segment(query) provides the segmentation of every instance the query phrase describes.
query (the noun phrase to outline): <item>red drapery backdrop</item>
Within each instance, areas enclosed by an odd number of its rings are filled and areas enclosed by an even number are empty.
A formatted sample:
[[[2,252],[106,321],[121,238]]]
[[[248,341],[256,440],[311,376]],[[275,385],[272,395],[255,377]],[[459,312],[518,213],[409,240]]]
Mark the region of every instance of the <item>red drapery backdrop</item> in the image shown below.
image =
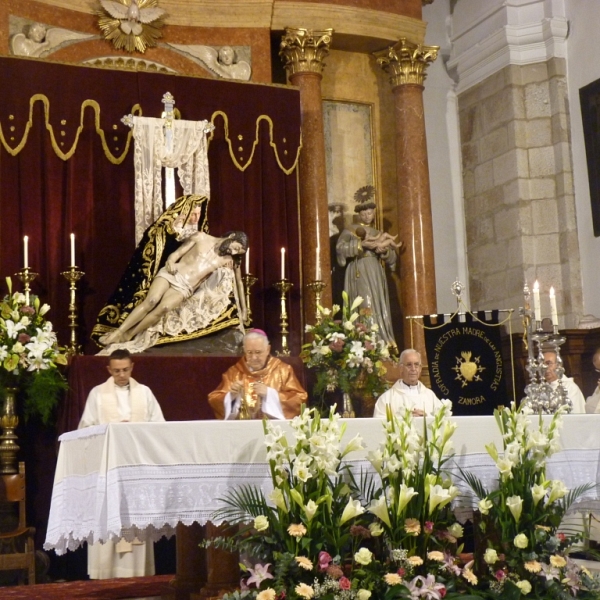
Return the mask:
[[[260,281],[253,287],[252,306],[254,325],[266,329],[277,348],[279,337],[279,295],[272,286],[280,277],[280,247],[288,248],[287,276],[294,284],[290,304],[289,342],[293,355],[300,350],[301,338],[298,203],[296,167],[300,143],[299,93],[296,89],[141,72],[125,72],[0,57],[0,76],[3,98],[0,111],[0,275],[14,275],[23,265],[23,235],[29,235],[29,265],[39,275],[31,289],[53,308],[49,316],[58,331],[61,343],[68,343],[68,282],[59,274],[70,265],[69,233],[76,235],[76,263],[86,273],[78,286],[80,340],[86,352],[96,352],[88,338],[97,314],[117,284],[134,248],[134,198],[133,146],[129,129],[119,119],[139,107],[143,116],[161,116],[163,95],[171,91],[183,119],[212,121],[215,127],[209,147],[211,195],[208,213],[210,232],[217,235],[234,228],[248,232],[250,248],[250,270]]]

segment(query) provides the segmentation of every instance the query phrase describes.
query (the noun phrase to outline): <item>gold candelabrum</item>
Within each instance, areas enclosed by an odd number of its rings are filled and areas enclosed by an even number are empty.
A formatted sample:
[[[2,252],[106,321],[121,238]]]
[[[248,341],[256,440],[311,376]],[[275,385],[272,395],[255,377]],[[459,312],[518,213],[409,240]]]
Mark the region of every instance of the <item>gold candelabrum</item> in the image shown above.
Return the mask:
[[[321,295],[327,284],[321,280],[316,280],[312,282],[307,284],[307,287],[314,293],[315,297],[316,312],[315,316],[315,320],[316,324],[320,324],[322,320],[322,315],[319,309],[321,305]]]
[[[14,275],[23,283],[24,289],[24,293],[27,306],[30,302],[30,283],[37,278],[39,274],[32,271],[30,267],[24,267],[17,273]]]
[[[77,318],[76,291],[76,284],[78,280],[82,278],[85,273],[77,269],[76,265],[72,265],[68,270],[61,273],[61,274],[70,284],[69,316],[70,342],[67,351],[67,356],[71,357],[75,355],[81,354],[81,346],[77,341],[77,331],[78,327]]]
[[[246,301],[247,317],[245,325],[249,326],[252,322],[251,299],[250,288],[259,280],[250,273],[246,273],[243,277]]]
[[[286,305],[286,295],[293,288],[293,283],[284,278],[273,285],[280,292],[281,310],[280,325],[282,340],[281,351],[276,354],[289,357],[290,353],[288,345],[287,336],[289,332],[288,329],[288,317]]]

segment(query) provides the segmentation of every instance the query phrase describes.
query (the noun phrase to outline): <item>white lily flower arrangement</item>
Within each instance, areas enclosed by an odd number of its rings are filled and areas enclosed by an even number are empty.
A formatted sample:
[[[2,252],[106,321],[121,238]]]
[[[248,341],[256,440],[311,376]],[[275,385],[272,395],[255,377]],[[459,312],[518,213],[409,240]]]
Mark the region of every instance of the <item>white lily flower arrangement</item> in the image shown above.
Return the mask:
[[[12,388],[24,394],[24,404],[23,408],[25,417],[37,416],[46,424],[50,422],[61,393],[67,387],[65,379],[56,366],[66,364],[66,356],[59,346],[51,322],[44,318],[50,307],[46,304],[41,304],[37,296],[31,295],[29,304],[23,292],[12,292],[12,282],[10,278],[6,278],[9,293],[0,303],[0,384],[3,389]]]
[[[546,479],[546,460],[560,450],[559,433],[565,411],[562,407],[549,419],[533,415],[529,407],[521,405],[518,409],[513,402],[510,406],[494,412],[502,437],[504,450],[500,452],[494,443],[487,445],[486,449],[498,468],[498,484],[495,490],[486,490],[480,481],[469,473],[462,472],[462,476],[478,497],[480,517],[476,534],[481,539],[479,551],[483,556],[485,568],[480,574],[480,587],[492,598],[519,598],[523,596],[557,598],[579,597],[584,599],[600,597],[600,580],[593,578],[568,558],[570,548],[582,539],[582,531],[560,531],[561,521],[572,504],[595,484],[584,485],[569,491],[562,481]]]
[[[377,397],[390,386],[385,378],[386,370],[383,362],[390,359],[390,353],[386,343],[379,335],[378,329],[370,317],[370,309],[358,309],[364,300],[358,296],[350,306],[348,296],[344,291],[342,308],[335,304],[331,310],[318,306],[321,317],[320,323],[306,326],[306,331],[312,335],[313,340],[303,346],[301,357],[307,366],[316,373],[316,381],[312,391],[315,398],[323,398],[325,393],[339,390],[348,394],[357,390],[370,397]]]

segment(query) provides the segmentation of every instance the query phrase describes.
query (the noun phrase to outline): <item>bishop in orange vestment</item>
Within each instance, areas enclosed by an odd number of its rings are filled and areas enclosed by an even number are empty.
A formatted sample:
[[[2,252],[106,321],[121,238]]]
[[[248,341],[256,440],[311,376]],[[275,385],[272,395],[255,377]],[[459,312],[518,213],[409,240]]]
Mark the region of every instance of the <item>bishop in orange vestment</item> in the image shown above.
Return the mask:
[[[307,401],[307,394],[298,380],[291,366],[277,358],[270,356],[270,345],[265,333],[260,330],[252,330],[243,337],[244,356],[223,374],[220,386],[209,394],[209,402],[217,419],[257,418],[290,419],[300,414],[301,405]]]

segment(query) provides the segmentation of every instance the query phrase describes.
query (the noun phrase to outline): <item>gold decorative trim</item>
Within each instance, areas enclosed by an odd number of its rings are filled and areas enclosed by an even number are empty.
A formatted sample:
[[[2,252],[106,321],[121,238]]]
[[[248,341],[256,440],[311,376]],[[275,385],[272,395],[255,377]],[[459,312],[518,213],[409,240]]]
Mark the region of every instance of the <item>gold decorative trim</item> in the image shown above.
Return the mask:
[[[177,71],[159,63],[136,57],[108,56],[104,57],[96,57],[82,61],[82,65],[92,66],[100,68],[119,69],[133,71],[156,72],[171,74],[177,74]]]
[[[112,138],[113,134],[111,128],[106,132],[100,127],[100,118],[101,108],[97,101],[88,99],[82,102],[79,123],[72,146],[66,151],[61,150],[60,145],[64,145],[64,141],[58,142],[62,130],[56,133],[50,122],[50,102],[47,96],[43,94],[37,94],[30,97],[29,108],[29,116],[21,140],[16,144],[10,144],[9,140],[14,140],[13,130],[7,137],[0,122],[0,143],[11,156],[17,156],[26,145],[30,131],[33,125],[33,108],[36,102],[41,102],[44,106],[44,119],[45,127],[50,136],[51,144],[57,156],[64,161],[69,160],[75,153],[79,139],[84,127],[84,112],[87,107],[91,107],[95,115],[95,129],[100,138],[106,158],[113,164],[117,165],[123,162],[129,151],[133,135],[132,131],[128,129],[124,150],[116,156],[108,147],[107,138]],[[230,137],[228,115],[222,111],[215,111],[210,119],[213,124],[218,116],[223,117],[225,137],[229,147],[229,154],[236,168],[243,172],[249,167],[252,162],[256,147],[259,143],[259,129],[261,121],[266,121],[269,125],[269,144],[273,150],[277,164],[286,175],[290,175],[297,167],[302,146],[302,139],[300,138],[293,164],[288,169],[283,165],[279,154],[287,155],[288,149],[279,150],[274,138],[274,123],[268,115],[261,115],[256,119],[255,135],[250,154],[248,158],[236,158],[234,144],[236,140]],[[136,104],[132,109],[132,114],[143,115],[140,105]],[[208,138],[209,144],[214,136],[214,131]]]
[[[321,74],[324,66],[324,60],[329,53],[329,49],[332,39],[333,29],[329,28],[321,31],[315,31],[302,28],[286,28],[280,44],[279,55],[289,76],[299,73],[311,72]]]
[[[427,46],[410,42],[405,38],[401,38],[399,42],[383,51],[375,52],[374,55],[378,63],[386,73],[390,74],[390,82],[393,87],[409,84],[423,85],[426,75],[426,67],[437,58],[437,54],[439,50],[439,46]]]
[[[234,147],[235,139],[230,138],[229,129],[229,123],[227,114],[222,111],[215,111],[211,117],[211,123],[215,126],[216,117],[221,116],[224,122],[225,139],[228,145],[230,157],[237,169],[243,172],[249,167],[253,159],[256,147],[259,142],[259,132],[260,122],[263,120],[269,124],[269,135],[270,139],[269,144],[273,149],[276,161],[280,169],[287,175],[291,174],[297,167],[302,146],[302,140],[300,137],[300,142],[298,146],[294,162],[289,169],[285,168],[281,162],[276,144],[274,141],[273,131],[274,125],[270,117],[266,115],[260,115],[256,121],[255,138],[252,144],[252,148],[249,159],[245,165],[241,165],[234,153]],[[209,145],[214,137],[214,129],[208,139]],[[286,149],[283,154],[287,153]]]
[[[8,143],[0,122],[0,142],[10,155],[15,156],[19,154],[26,144],[30,130],[33,124],[33,108],[36,102],[40,101],[44,106],[44,115],[45,127],[49,133],[52,146],[57,156],[64,161],[69,160],[75,152],[80,135],[83,130],[84,112],[88,106],[94,110],[95,118],[95,129],[100,138],[107,159],[114,164],[121,164],[128,153],[132,137],[132,132],[128,130],[124,151],[118,156],[113,155],[106,142],[106,135],[100,126],[100,106],[95,100],[85,100],[81,106],[79,128],[78,126],[73,144],[67,152],[63,152],[60,148],[55,135],[54,129],[50,123],[50,100],[43,94],[36,94],[30,98],[29,109],[29,116],[22,139],[15,147],[11,147]],[[137,103],[132,109],[132,114],[141,114],[141,107]]]

